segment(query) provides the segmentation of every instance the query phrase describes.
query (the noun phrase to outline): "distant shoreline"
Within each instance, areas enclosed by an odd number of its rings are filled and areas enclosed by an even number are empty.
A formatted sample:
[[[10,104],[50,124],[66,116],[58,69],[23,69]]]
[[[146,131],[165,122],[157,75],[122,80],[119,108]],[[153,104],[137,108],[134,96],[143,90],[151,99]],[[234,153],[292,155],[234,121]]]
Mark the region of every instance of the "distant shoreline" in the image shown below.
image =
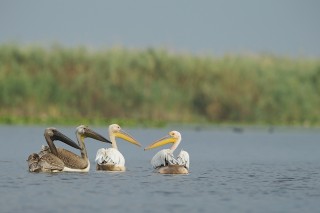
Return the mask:
[[[222,57],[216,57],[208,55],[199,55],[171,53],[164,49],[156,49],[150,48],[139,50],[133,50],[117,48],[92,52],[83,47],[75,48],[67,48],[60,46],[54,46],[47,48],[36,46],[25,47],[12,44],[0,45],[0,124],[45,124],[56,123],[70,125],[81,122],[99,125],[109,121],[117,121],[133,126],[141,125],[152,126],[164,126],[171,123],[187,123],[257,125],[314,126],[320,126],[320,58],[290,58],[267,54],[253,55],[226,55]]]

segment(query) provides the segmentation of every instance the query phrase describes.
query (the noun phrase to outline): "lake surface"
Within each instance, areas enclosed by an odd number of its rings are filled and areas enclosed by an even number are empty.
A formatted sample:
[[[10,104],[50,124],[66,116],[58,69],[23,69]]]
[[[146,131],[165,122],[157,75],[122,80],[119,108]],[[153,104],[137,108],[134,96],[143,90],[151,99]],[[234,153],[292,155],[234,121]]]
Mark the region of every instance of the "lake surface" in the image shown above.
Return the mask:
[[[176,153],[182,148],[190,153],[190,175],[163,175],[154,173],[150,163],[150,158],[162,148],[146,151],[119,139],[118,147],[126,159],[127,173],[96,172],[94,160],[97,149],[107,145],[87,138],[86,144],[91,164],[90,172],[85,174],[74,173],[40,174],[28,173],[26,159],[30,153],[39,151],[45,141],[43,137],[44,127],[0,126],[1,144],[0,155],[0,187],[1,193],[0,202],[1,212],[22,212],[26,213],[43,212],[123,212],[127,211],[131,213],[152,212],[225,212],[229,213],[250,212],[284,212],[297,213],[306,212],[311,213],[320,211],[320,129],[280,129],[246,128],[242,129],[201,127],[196,128],[175,126],[171,128],[157,129],[124,129],[137,139],[144,147],[153,141],[165,135],[170,130],[174,129],[180,131],[183,139]],[[75,128],[65,127],[56,127],[75,140]],[[91,128],[103,135],[107,136],[107,128]],[[56,142],[57,146],[63,146],[60,142]]]

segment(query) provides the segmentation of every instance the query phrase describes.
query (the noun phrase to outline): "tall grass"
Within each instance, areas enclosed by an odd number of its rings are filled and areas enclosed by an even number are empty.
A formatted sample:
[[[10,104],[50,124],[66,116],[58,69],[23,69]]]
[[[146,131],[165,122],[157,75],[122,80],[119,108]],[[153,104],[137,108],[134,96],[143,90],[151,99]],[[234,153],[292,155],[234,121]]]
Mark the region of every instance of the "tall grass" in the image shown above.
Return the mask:
[[[154,49],[132,50],[121,48],[117,48],[95,51],[90,51],[83,47],[75,48],[66,48],[55,45],[50,48],[36,47],[23,47],[16,45],[0,45],[0,123],[17,123],[21,122],[34,123],[75,123],[80,121],[97,122],[116,120],[139,123],[147,121],[160,122],[193,122],[265,124],[304,125],[320,125],[320,59],[296,58],[281,57],[270,55],[227,55],[223,57],[203,56],[188,54],[171,53],[163,49]]]

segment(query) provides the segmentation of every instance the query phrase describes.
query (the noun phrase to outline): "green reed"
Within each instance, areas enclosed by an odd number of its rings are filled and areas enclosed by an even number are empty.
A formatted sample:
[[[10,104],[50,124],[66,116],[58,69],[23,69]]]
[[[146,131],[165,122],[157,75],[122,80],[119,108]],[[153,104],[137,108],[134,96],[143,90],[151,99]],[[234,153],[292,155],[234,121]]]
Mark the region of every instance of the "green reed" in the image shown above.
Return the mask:
[[[139,124],[160,125],[171,122],[200,123],[198,122],[216,123],[264,124],[287,125],[320,125],[320,59],[283,57],[265,54],[255,55],[226,55],[222,57],[177,53],[173,53],[164,49],[140,49],[136,50],[121,48],[115,48],[91,51],[83,47],[75,48],[67,48],[56,45],[48,48],[33,46],[29,47],[9,44],[0,46],[0,123],[55,123],[72,124],[82,122],[100,124],[115,121],[134,125]]]

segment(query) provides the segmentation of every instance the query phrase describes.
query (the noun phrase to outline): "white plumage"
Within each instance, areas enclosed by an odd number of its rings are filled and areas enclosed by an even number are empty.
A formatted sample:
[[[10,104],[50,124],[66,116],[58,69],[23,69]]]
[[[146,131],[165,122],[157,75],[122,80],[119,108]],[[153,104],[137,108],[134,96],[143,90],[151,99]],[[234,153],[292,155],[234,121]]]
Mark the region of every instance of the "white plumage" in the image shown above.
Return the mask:
[[[153,143],[146,147],[145,150],[149,150],[169,143],[173,143],[173,144],[170,149],[164,149],[155,154],[155,155],[151,160],[152,167],[155,168],[157,172],[164,174],[188,174],[189,172],[190,160],[189,155],[186,151],[182,150],[180,152],[176,159],[173,153],[176,149],[182,140],[181,135],[178,131],[171,131],[168,135],[162,138],[157,140]]]
[[[182,149],[177,157],[178,165],[182,165],[186,167],[188,169],[189,169],[190,163],[189,156],[188,152],[187,152],[183,150]]]
[[[185,151],[181,150],[179,154],[176,159],[174,158],[173,151],[170,149],[164,149],[160,151],[152,158],[151,162],[152,166],[156,169],[160,167],[162,167],[170,165],[178,165],[186,167],[188,170],[189,168],[189,154]]]
[[[119,152],[115,138],[118,137],[138,146],[141,146],[139,142],[134,139],[134,138],[124,131],[121,128],[118,124],[113,124],[109,126],[109,132],[110,140],[112,143],[112,148],[102,148],[97,151],[96,158],[95,160],[97,164],[96,170],[117,171],[124,171],[126,170],[125,165],[125,159],[123,155]]]
[[[151,161],[152,166],[155,168],[157,168],[163,166],[171,165],[176,163],[177,162],[175,158],[174,160],[174,156],[172,150],[168,149],[164,149],[155,154]]]
[[[95,160],[97,164],[113,164],[116,166],[123,166],[125,165],[125,161],[124,157],[118,150],[114,148],[110,148],[106,149],[104,148],[102,148],[97,151],[97,152]]]

